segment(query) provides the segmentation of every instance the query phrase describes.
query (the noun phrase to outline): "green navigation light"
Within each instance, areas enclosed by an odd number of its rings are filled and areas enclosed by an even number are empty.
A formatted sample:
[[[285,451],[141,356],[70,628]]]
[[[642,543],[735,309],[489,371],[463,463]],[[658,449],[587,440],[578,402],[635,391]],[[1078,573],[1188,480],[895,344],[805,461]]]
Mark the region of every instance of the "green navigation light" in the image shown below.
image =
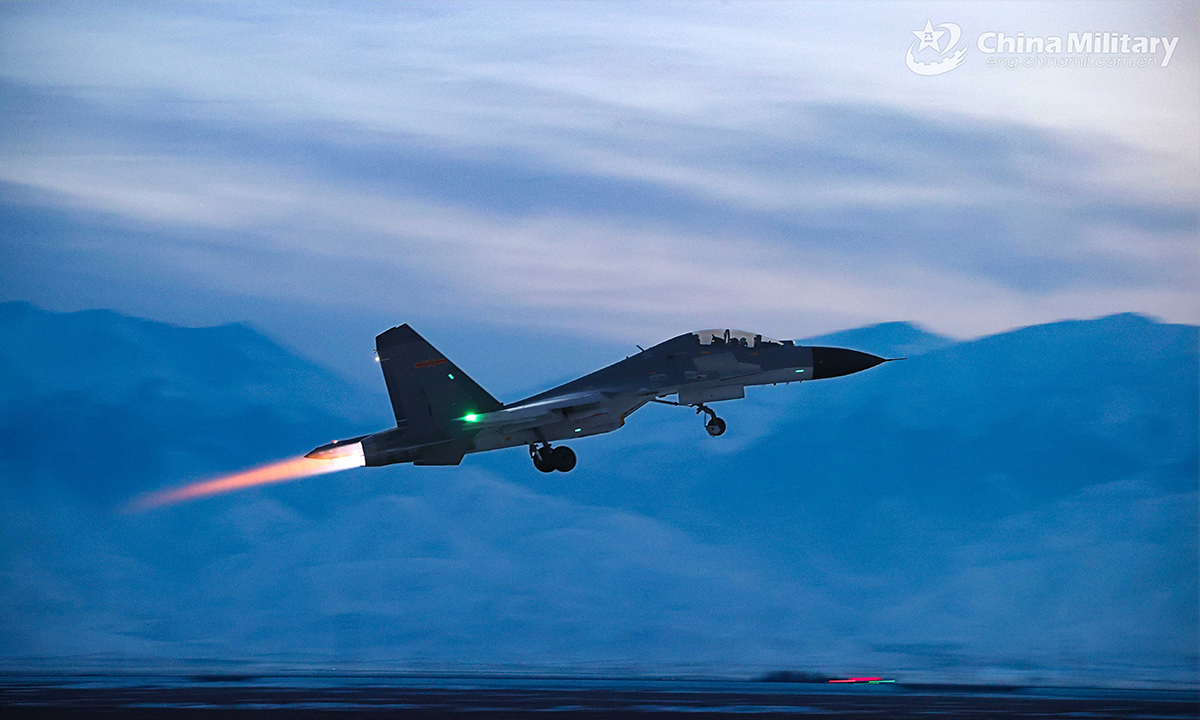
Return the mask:
[[[465,415],[462,419],[467,422],[477,422],[479,418],[477,414],[472,413]]]

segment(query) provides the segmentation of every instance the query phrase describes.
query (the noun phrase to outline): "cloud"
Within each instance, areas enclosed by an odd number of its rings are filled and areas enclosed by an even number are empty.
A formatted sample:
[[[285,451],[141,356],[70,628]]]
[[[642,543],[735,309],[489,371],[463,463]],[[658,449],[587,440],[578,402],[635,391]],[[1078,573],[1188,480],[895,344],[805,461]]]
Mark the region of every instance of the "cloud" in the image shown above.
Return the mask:
[[[594,6],[582,17],[574,6],[468,6],[393,9],[176,6],[55,14],[16,9],[0,68],[14,129],[0,147],[7,202],[75,214],[78,238],[39,237],[59,264],[120,265],[167,291],[180,280],[211,293],[347,307],[428,307],[444,316],[559,328],[608,337],[673,335],[683,323],[710,325],[714,306],[729,323],[801,335],[903,316],[955,335],[975,335],[1042,320],[1129,310],[1195,321],[1197,196],[1188,146],[1176,153],[1085,125],[1046,127],[1026,97],[1004,112],[974,107],[978,93],[930,107],[882,90],[904,68],[877,45],[901,13],[870,24],[865,7],[819,6],[807,16],[771,6],[732,9]],[[831,91],[829,75],[843,80],[843,91]],[[855,79],[878,92],[848,90]]]
[[[1044,314],[1084,314],[1144,305],[1169,317],[1192,279],[1178,256],[1192,251],[1173,239],[1153,253],[1180,270],[1151,278],[1129,268],[1125,252],[1121,269],[1074,250],[1076,258],[1033,258],[994,248],[981,258],[954,246],[954,223],[887,213],[875,220],[875,233],[890,224],[893,235],[920,236],[924,225],[933,225],[935,236],[922,247],[868,245],[866,229],[825,229],[806,243],[661,223],[643,224],[616,211],[607,217],[580,217],[558,207],[521,215],[478,211],[442,200],[388,194],[307,178],[272,166],[178,161],[165,166],[156,159],[42,158],[6,165],[3,179],[48,193],[53,201],[130,220],[143,237],[89,235],[90,244],[147,272],[163,272],[156,265],[210,284],[219,292],[289,296],[306,301],[370,307],[383,295],[395,303],[434,298],[447,313],[481,313],[492,322],[503,322],[508,310],[490,313],[485,308],[555,309],[562,327],[590,326],[595,334],[626,338],[634,327],[651,336],[676,332],[681,323],[704,324],[707,311],[694,300],[711,294],[734,324],[784,327],[799,335],[807,322],[850,322],[902,312],[940,329],[964,335],[1034,321]],[[954,309],[966,303],[975,309],[967,320]],[[257,254],[269,258],[264,263],[244,261]]]

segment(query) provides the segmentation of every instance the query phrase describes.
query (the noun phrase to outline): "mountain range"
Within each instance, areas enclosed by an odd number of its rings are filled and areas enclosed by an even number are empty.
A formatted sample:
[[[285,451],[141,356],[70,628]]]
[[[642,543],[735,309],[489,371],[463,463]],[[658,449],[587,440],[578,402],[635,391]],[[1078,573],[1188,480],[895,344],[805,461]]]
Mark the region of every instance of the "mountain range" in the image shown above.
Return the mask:
[[[343,380],[243,324],[186,329],[100,310],[59,314],[9,302],[0,309],[0,497],[4,499],[0,655],[10,664],[46,657],[56,661],[215,658],[262,663],[326,663],[365,668],[426,666],[692,669],[733,674],[773,670],[880,673],[941,679],[1196,683],[1200,357],[1198,329],[1129,314],[1039,325],[967,341],[941,337],[908,323],[887,323],[809,339],[907,359],[846,378],[751,390],[746,400],[715,405],[731,430],[714,440],[690,409],[653,406],[633,414],[622,431],[573,444],[581,463],[570,475],[536,473],[521,450],[468,457],[461,467],[361,469],[130,516],[118,508],[137,493],[304,452],[315,445],[389,425],[387,397]]]

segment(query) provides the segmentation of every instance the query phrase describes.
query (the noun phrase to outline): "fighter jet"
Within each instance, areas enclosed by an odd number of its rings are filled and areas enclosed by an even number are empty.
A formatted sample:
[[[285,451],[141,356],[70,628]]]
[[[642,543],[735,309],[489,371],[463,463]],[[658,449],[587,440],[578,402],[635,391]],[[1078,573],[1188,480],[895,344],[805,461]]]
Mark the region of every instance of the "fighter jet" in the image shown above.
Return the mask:
[[[576,465],[576,455],[569,447],[552,443],[611,432],[621,428],[629,415],[651,402],[692,408],[706,416],[705,429],[712,438],[726,433],[726,423],[707,404],[744,398],[746,386],[785,384],[840,377],[877,366],[887,359],[851,349],[807,346],[737,330],[706,330],[680,335],[575,380],[508,405],[493,397],[406,323],[376,336],[376,349],[396,420],[396,427],[369,435],[337,441],[314,449],[306,457],[318,459],[361,458],[362,465],[375,466],[410,462],[416,465],[458,465],[466,454],[526,445],[536,470],[570,472]]]

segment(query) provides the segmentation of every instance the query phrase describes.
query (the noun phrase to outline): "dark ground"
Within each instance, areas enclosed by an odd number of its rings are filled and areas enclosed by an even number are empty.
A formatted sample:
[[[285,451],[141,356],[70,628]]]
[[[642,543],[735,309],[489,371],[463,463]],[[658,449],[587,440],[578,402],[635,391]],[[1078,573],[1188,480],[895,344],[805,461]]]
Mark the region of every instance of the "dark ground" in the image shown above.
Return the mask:
[[[37,677],[11,675],[0,678],[0,716],[7,718],[150,718],[214,716],[233,718],[432,717],[502,718],[549,712],[558,717],[692,716],[702,712],[708,717],[807,715],[860,718],[991,717],[1200,718],[1200,694],[1194,691],[927,685],[912,684],[833,686],[811,683],[593,679],[344,677],[303,676],[265,677],[229,675],[178,677],[84,675]]]

